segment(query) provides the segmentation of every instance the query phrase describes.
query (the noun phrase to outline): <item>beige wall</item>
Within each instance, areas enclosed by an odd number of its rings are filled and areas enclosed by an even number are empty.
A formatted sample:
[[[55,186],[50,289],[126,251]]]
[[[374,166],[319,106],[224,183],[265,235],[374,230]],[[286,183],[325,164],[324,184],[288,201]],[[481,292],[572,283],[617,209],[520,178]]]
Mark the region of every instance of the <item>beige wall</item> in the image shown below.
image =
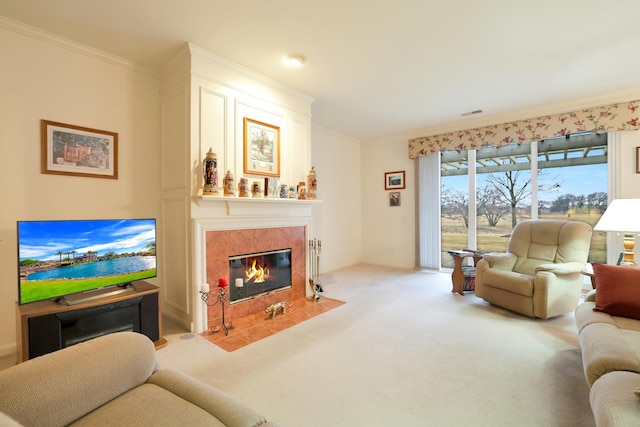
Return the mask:
[[[359,263],[362,259],[362,221],[360,213],[362,205],[361,158],[361,141],[318,126],[313,126],[311,130],[312,145],[311,149],[312,165],[316,170],[318,182],[318,197],[323,202],[313,207],[314,237],[322,241],[320,269],[323,273]]]
[[[416,264],[415,236],[417,230],[415,220],[416,202],[415,161],[408,158],[408,137],[404,135],[393,135],[368,141],[363,143],[362,154],[362,218],[363,230],[362,234],[363,262],[367,263],[409,268],[413,268]],[[384,172],[405,171],[405,189],[401,190],[401,203],[399,207],[389,207],[389,191],[384,189]]]
[[[17,296],[16,220],[139,217],[159,217],[159,211],[159,99],[159,81],[155,76],[137,71],[131,66],[88,50],[83,52],[37,34],[21,35],[0,23],[0,56],[2,60],[2,77],[0,81],[0,157],[3,163],[0,172],[0,355],[15,351],[15,304]],[[41,118],[119,133],[119,176],[117,180],[40,174],[40,122]]]

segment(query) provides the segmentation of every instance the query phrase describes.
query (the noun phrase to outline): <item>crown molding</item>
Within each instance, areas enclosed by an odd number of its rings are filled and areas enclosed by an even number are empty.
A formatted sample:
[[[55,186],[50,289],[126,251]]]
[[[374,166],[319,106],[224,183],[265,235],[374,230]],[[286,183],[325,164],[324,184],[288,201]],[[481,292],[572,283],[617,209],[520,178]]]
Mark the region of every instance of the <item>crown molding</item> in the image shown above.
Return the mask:
[[[54,34],[43,30],[0,15],[0,28],[61,48],[85,56],[125,68],[152,78],[159,79],[159,74],[153,70],[139,65],[134,62],[81,43]]]

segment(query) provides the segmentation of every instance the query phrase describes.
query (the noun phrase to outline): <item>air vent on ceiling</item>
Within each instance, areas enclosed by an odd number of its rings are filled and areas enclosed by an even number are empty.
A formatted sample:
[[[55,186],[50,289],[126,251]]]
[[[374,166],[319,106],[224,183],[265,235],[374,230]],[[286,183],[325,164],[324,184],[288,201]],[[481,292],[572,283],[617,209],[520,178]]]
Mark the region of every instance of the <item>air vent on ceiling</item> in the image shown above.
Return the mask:
[[[463,113],[462,112],[461,116],[465,116],[463,117],[474,115],[483,113],[483,110],[479,109],[478,110],[474,110],[469,112]]]

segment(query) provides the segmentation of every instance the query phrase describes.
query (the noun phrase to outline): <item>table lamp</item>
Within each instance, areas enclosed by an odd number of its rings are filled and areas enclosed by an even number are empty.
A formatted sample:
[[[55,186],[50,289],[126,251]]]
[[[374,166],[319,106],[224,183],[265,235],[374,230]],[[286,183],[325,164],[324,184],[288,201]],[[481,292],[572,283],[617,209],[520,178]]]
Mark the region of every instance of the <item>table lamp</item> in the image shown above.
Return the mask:
[[[594,231],[602,231],[623,233],[624,237],[623,245],[624,247],[624,254],[623,259],[620,265],[626,267],[638,267],[634,260],[634,233],[640,233],[640,199],[617,199],[612,201],[594,228]]]

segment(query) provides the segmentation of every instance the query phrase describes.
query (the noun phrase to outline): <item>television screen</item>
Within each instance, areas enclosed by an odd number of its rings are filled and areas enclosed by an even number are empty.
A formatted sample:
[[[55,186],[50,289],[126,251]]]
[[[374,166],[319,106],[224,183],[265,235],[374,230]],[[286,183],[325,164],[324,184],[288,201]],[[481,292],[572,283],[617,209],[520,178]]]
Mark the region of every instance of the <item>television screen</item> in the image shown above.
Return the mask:
[[[64,220],[42,221],[18,221],[17,226],[19,270],[19,303],[24,304],[42,300],[59,298],[67,295],[109,287],[128,284],[134,281],[156,277],[156,219],[118,219],[116,220]]]

